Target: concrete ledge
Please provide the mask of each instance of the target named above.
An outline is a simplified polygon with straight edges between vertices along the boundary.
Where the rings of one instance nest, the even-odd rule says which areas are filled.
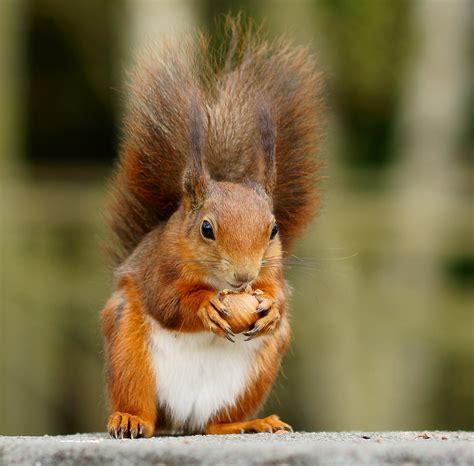
[[[81,434],[52,437],[10,437],[0,436],[0,465],[131,465],[217,465],[221,464],[244,465],[358,465],[431,465],[473,466],[474,462],[474,434],[466,432],[375,432],[369,433],[354,432],[350,433],[300,433],[276,435],[266,434],[215,436],[166,437],[132,440],[112,440],[105,434]]]

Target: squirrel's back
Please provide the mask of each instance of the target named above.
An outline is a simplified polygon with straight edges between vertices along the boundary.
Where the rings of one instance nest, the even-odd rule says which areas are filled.
[[[288,250],[292,241],[314,216],[318,205],[316,179],[319,163],[316,157],[322,128],[322,77],[307,49],[293,46],[283,39],[270,42],[263,40],[249,27],[242,27],[240,20],[227,18],[223,43],[217,52],[211,50],[209,38],[201,34],[160,46],[143,54],[132,74],[129,87],[129,105],[125,120],[120,160],[112,185],[112,200],[109,222],[117,240],[114,254],[116,262],[120,262],[130,254],[146,234],[170,217],[181,203],[183,175],[196,140],[202,141],[204,162],[211,177],[217,181],[228,181],[237,183],[262,182],[264,166],[262,140],[275,138],[276,181],[273,193],[273,206],[284,250]]]

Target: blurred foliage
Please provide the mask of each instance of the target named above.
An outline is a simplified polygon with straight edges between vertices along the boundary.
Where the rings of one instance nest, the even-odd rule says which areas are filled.
[[[446,265],[446,273],[449,279],[456,285],[468,289],[474,287],[474,258],[467,254],[466,255],[454,257],[450,259]]]
[[[473,371],[474,365],[474,358],[472,354],[467,354],[463,351],[459,351],[454,353],[448,352],[440,354],[440,364],[441,368],[440,375],[436,390],[433,395],[432,404],[438,407],[435,411],[436,419],[433,421],[447,430],[459,430],[460,428],[470,430],[474,430],[473,411],[473,401],[474,379]],[[465,407],[468,409],[453,409],[453,407]]]
[[[405,75],[405,66],[408,59],[410,50],[413,46],[413,33],[410,21],[413,2],[406,0],[364,0],[360,1],[346,0],[321,0],[314,3],[319,23],[322,29],[329,55],[331,70],[330,79],[335,103],[338,107],[345,135],[343,157],[354,166],[371,167],[383,167],[392,159],[394,125],[401,84]]]
[[[26,111],[27,121],[27,156],[34,164],[41,165],[47,164],[66,165],[110,164],[115,155],[115,124],[114,120],[116,97],[110,90],[115,87],[115,75],[118,32],[114,27],[114,12],[118,9],[120,2],[115,0],[98,2],[93,0],[80,1],[73,9],[68,3],[48,0],[35,0],[29,9],[26,24],[27,77],[28,107]]]

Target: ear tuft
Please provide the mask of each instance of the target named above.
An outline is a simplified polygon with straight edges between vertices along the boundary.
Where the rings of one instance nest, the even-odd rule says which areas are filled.
[[[276,124],[272,109],[268,102],[262,100],[259,106],[259,127],[260,131],[262,148],[264,157],[264,163],[263,186],[266,193],[271,196],[275,187],[277,174],[276,169],[275,155],[276,137]]]
[[[191,102],[189,112],[189,135],[190,145],[189,162],[183,176],[183,188],[184,192],[189,198],[191,202],[191,207],[193,210],[198,209],[204,200],[206,193],[209,180],[209,175],[203,164],[204,126],[203,125],[202,111],[198,105],[195,98]]]

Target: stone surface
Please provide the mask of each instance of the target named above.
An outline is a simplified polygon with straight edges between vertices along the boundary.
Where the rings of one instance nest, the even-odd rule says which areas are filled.
[[[114,440],[105,434],[83,434],[49,437],[10,437],[0,436],[0,465],[127,465],[222,465],[226,464],[239,465],[358,465],[431,465],[474,465],[474,434],[467,432],[442,432],[438,432],[301,433],[274,435],[266,434],[215,436],[163,437],[149,439],[127,440]]]

